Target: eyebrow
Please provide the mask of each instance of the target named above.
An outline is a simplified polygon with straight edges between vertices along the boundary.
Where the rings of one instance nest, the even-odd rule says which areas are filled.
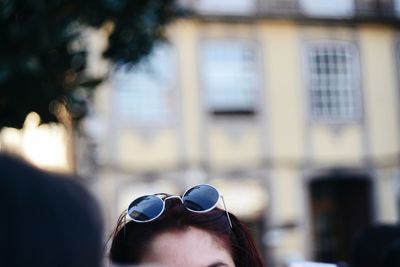
[[[229,265],[221,261],[219,261],[214,263],[213,263],[206,266],[207,267],[229,267]]]

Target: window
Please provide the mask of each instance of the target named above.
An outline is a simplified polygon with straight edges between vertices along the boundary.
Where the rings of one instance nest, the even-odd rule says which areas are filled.
[[[354,12],[354,0],[301,0],[300,5],[303,11],[306,15],[322,17],[335,17],[352,16]]]
[[[356,51],[355,47],[349,43],[339,42],[329,42],[325,43],[313,44],[307,46],[310,98],[312,115],[314,119],[319,119],[335,121],[356,120],[360,116],[359,91],[357,80],[357,69]]]
[[[400,16],[400,0],[394,0],[394,6],[395,14],[398,16]]]
[[[255,6],[257,2],[254,0],[198,0],[194,2],[195,10],[202,14],[217,15],[244,15],[252,13],[256,10]]]
[[[203,44],[201,57],[202,61],[202,74],[206,104],[208,111],[215,115],[255,115],[257,106],[257,98],[259,82],[257,63],[256,47],[254,43],[250,41],[238,40],[227,40],[223,41],[208,41]]]
[[[137,124],[158,124],[167,122],[172,120],[174,114],[175,98],[175,74],[173,49],[169,46],[164,44],[154,48],[152,54],[137,65],[132,67],[127,65],[124,65],[116,68],[111,79],[115,90],[115,103],[118,114],[123,121],[127,120]]]

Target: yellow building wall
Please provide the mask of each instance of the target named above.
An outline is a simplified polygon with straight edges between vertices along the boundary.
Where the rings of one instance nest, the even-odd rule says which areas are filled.
[[[363,131],[361,125],[350,125],[346,126],[314,126],[310,132],[312,141],[310,145],[311,154],[316,164],[324,166],[340,166],[344,167],[349,166],[358,166],[362,163],[363,157],[362,158],[363,150]]]
[[[138,171],[146,171],[167,170],[171,168],[176,168],[178,160],[178,155],[176,131],[172,129],[160,130],[153,134],[142,134],[127,130],[120,131],[115,137],[117,141],[118,161],[124,169]]]
[[[357,41],[357,31],[354,27],[338,26],[330,25],[327,27],[324,25],[315,25],[311,26],[307,25],[308,26],[299,26],[300,30],[301,38],[302,43],[309,41],[320,40],[328,40],[349,41]]]
[[[398,89],[396,73],[397,69],[396,64],[394,31],[385,27],[371,26],[364,26],[359,29],[360,48],[362,61],[362,68],[365,117],[366,125],[368,133],[370,153],[375,157],[379,157],[398,154],[399,146],[399,129],[398,106]]]
[[[305,199],[303,195],[303,184],[301,173],[298,169],[276,168],[268,172],[271,177],[270,184],[271,199],[269,203],[273,206],[268,208],[269,212],[267,216],[272,231],[277,231],[278,235],[275,246],[273,249],[278,260],[288,259],[294,257],[304,257],[310,253],[310,247],[304,246],[308,237],[306,231],[307,227],[304,223],[304,219],[306,210],[305,207],[309,203],[305,203]],[[293,224],[295,228],[278,228],[285,224]]]
[[[202,40],[210,38],[242,38],[251,39],[255,40],[257,31],[256,23],[224,23],[221,22],[207,23],[198,22],[196,25],[199,31],[199,42],[201,43]]]
[[[273,196],[275,196],[272,203],[274,206],[272,209],[273,215],[278,224],[283,223],[297,221],[300,216],[302,211],[301,206],[304,203],[301,203],[301,197],[299,191],[302,187],[301,177],[299,177],[299,171],[295,169],[292,170],[284,168],[278,168],[273,170],[269,173],[273,179],[271,183],[273,187]]]
[[[262,101],[265,103],[266,115],[268,122],[267,130],[270,134],[271,154],[276,160],[299,159],[303,156],[304,124],[304,112],[303,93],[301,89],[302,82],[301,75],[301,60],[299,45],[299,33],[298,26],[291,23],[278,22],[274,23],[261,23],[259,26],[259,34],[261,38],[264,55],[263,59],[265,67],[263,75],[265,83],[265,97]]]
[[[178,54],[179,92],[180,102],[177,103],[181,106],[182,130],[182,135],[184,138],[179,142],[183,146],[184,156],[190,162],[199,162],[202,156],[202,149],[199,140],[201,140],[201,118],[199,115],[201,108],[199,80],[198,76],[197,51],[198,30],[195,23],[191,21],[179,20],[171,25],[168,31],[170,40],[176,48]]]
[[[229,167],[233,168],[253,166],[260,162],[262,157],[262,150],[263,148],[261,143],[259,129],[251,127],[251,129],[239,130],[239,133],[231,132],[229,130],[221,128],[213,129],[209,130],[208,151],[208,159],[212,166],[223,167]]]

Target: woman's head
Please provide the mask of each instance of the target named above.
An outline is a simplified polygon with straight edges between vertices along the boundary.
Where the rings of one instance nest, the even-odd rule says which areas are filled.
[[[132,221],[125,223],[125,213],[121,215],[119,222],[114,234],[111,246],[110,254],[111,262],[119,264],[143,264],[154,263],[169,267],[182,266],[211,266],[244,267],[249,266],[253,267],[264,266],[260,256],[256,249],[251,236],[242,223],[232,214],[228,213],[224,210],[217,207],[209,211],[200,213],[190,211],[176,197],[165,201],[165,210],[157,219],[144,223]]]

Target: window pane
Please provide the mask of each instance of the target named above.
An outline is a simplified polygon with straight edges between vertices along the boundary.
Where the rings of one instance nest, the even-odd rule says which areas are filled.
[[[258,78],[257,71],[255,44],[251,42],[239,41],[209,41],[203,44],[202,57],[203,62],[202,67],[203,80],[205,91],[205,99],[208,109],[215,114],[254,114],[256,106],[257,100]]]
[[[226,15],[242,15],[250,13],[255,11],[255,7],[256,1],[254,0],[198,0],[194,2],[195,8],[198,12],[203,14]]]
[[[308,47],[309,75],[311,110],[314,118],[321,118],[333,120],[354,119],[359,116],[357,106],[358,99],[357,94],[355,71],[356,66],[355,61],[355,53],[353,48],[350,44],[344,43],[336,43],[313,44]]]
[[[305,14],[313,16],[327,16],[332,17],[339,16],[352,16],[354,11],[354,0],[301,0],[300,3],[303,10]]]
[[[400,16],[400,0],[394,0],[394,6],[395,14],[398,16]]]
[[[115,104],[119,114],[123,119],[138,123],[162,123],[171,120],[174,112],[174,82],[175,74],[173,66],[174,60],[172,52],[172,48],[166,45],[160,45],[154,49],[151,55],[142,62],[135,66],[131,67],[127,65],[119,67],[114,71],[112,80],[115,93]]]

